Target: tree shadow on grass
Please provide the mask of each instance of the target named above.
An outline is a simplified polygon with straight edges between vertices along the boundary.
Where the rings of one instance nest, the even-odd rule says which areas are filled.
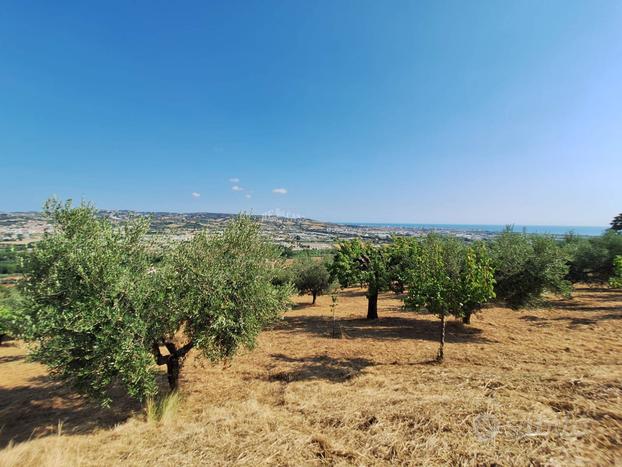
[[[296,358],[281,354],[272,354],[271,356],[278,361],[290,364],[294,368],[269,374],[266,379],[273,381],[291,382],[305,380],[324,380],[334,382],[340,382],[348,380],[358,375],[364,368],[375,365],[372,361],[362,358],[335,358],[323,355],[310,357]]]
[[[336,320],[335,325],[337,334],[347,338],[392,340],[397,339],[413,339],[439,341],[440,319],[417,319],[413,317],[400,317],[390,316],[374,320],[343,318]],[[319,337],[331,338],[333,330],[333,322],[330,316],[286,316],[281,324],[276,329],[297,334],[302,333],[314,334]],[[481,335],[482,330],[471,326],[465,326],[456,320],[449,320],[446,325],[446,343],[465,343],[469,342],[482,343],[496,342]]]
[[[80,434],[103,428],[110,428],[128,419],[130,415],[141,408],[138,403],[117,393],[113,394],[114,400],[112,408],[106,409],[76,394],[61,384],[46,376],[31,378],[31,385],[8,388],[0,387],[0,448],[4,448],[10,441],[17,442],[58,433],[60,423],[64,434]]]
[[[317,305],[310,302],[306,303],[297,303],[292,306],[292,310],[299,310],[303,309],[316,307]]]
[[[573,292],[579,292],[574,296],[580,299],[587,299],[604,302],[622,302],[622,289],[616,289],[605,287],[593,287],[575,287]]]
[[[621,294],[622,292],[620,289],[611,288],[607,286],[597,285],[580,285],[578,286],[574,285],[574,291],[581,292],[592,292],[599,293],[616,294]]]
[[[530,322],[533,326],[543,327],[550,326],[555,321],[566,321],[569,328],[576,328],[582,326],[597,325],[600,321],[611,320],[618,320],[622,319],[622,314],[610,313],[612,314],[600,315],[587,317],[574,317],[570,316],[566,317],[546,318],[528,315],[526,316],[521,316],[520,319]],[[597,311],[601,311],[600,307],[594,310]],[[603,309],[611,309],[606,307]]]
[[[8,355],[6,356],[0,356],[0,364],[13,362],[20,361],[25,359],[25,355]]]
[[[345,297],[366,297],[366,290],[363,288],[346,288],[348,289],[343,289],[339,291],[339,295]]]
[[[566,301],[554,303],[552,306],[559,309],[566,311],[593,312],[598,312],[617,311],[622,313],[622,305],[604,306],[594,306],[580,302]]]

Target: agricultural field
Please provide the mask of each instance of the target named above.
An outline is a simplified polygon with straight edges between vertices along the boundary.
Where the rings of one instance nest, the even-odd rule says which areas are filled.
[[[365,321],[367,302],[364,289],[349,288],[340,292],[333,322],[330,295],[321,295],[312,307],[309,295],[292,297],[296,304],[281,321],[260,335],[256,347],[225,363],[212,364],[190,352],[180,380],[180,399],[171,401],[158,421],[136,403],[121,398],[105,410],[51,380],[43,366],[27,361],[25,345],[16,339],[0,346],[0,466],[47,465],[167,465],[226,464],[253,465],[443,465],[614,465],[622,462],[622,291],[578,284],[571,299],[550,298],[546,306],[517,311],[495,306],[480,311],[468,326],[453,318],[448,322],[444,364],[433,362],[438,345],[439,320],[436,316],[403,311],[401,298],[392,292],[380,293],[377,321]],[[166,389],[164,373],[159,383]]]

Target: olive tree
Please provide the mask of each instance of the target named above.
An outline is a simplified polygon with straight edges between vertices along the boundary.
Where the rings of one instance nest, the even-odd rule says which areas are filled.
[[[292,272],[294,284],[300,295],[308,294],[312,294],[312,304],[315,304],[317,296],[325,293],[329,290],[331,285],[330,274],[325,261],[315,261],[308,257],[303,257],[295,262],[292,268]]]
[[[287,302],[288,289],[272,286],[273,269],[278,266],[276,251],[259,235],[257,226],[248,218],[240,217],[230,222],[222,234],[211,237],[203,233],[173,248],[159,249],[148,240],[148,220],[138,217],[117,225],[99,216],[92,206],[84,203],[74,209],[69,201],[63,204],[51,199],[43,208],[53,227],[35,247],[26,262],[26,271],[20,287],[26,301],[24,309],[30,326],[23,336],[32,343],[32,357],[49,367],[53,375],[105,404],[110,404],[110,388],[120,386],[131,396],[141,400],[157,393],[155,364],[166,365],[170,387],[175,390],[183,358],[193,347],[212,359],[232,356],[240,345],[251,346],[263,325],[276,318]],[[169,351],[162,355],[162,346]]]
[[[181,358],[194,346],[208,359],[215,360],[232,357],[240,346],[253,348],[257,336],[264,326],[276,320],[289,304],[289,298],[293,290],[289,285],[274,285],[275,270],[282,267],[279,250],[260,235],[259,225],[247,216],[240,216],[229,223],[222,234],[212,235],[205,231],[198,234],[190,241],[180,244],[167,259],[164,274],[167,294],[166,303],[174,319],[166,335],[157,343],[165,345],[171,355],[163,357],[154,346],[154,351],[159,364],[165,363],[168,368],[169,382],[176,381]],[[179,346],[174,345],[173,338],[182,328],[185,341]]]
[[[622,234],[613,230],[608,230],[599,236],[587,238],[573,235],[567,235],[564,242],[564,249],[569,258],[568,264],[570,269],[566,277],[572,282],[607,282],[614,273],[614,268],[613,266],[615,257],[622,254]]]
[[[445,339],[446,317],[450,315],[468,319],[473,312],[480,308],[489,300],[494,297],[494,279],[493,270],[485,248],[481,245],[477,246],[467,246],[454,239],[446,239],[431,235],[421,242],[416,256],[413,255],[413,263],[406,280],[407,294],[404,300],[406,306],[434,314],[440,318],[441,322],[437,361],[443,361]]]
[[[334,257],[332,268],[333,275],[343,288],[357,283],[367,287],[367,294],[368,304],[367,319],[373,320],[378,318],[377,306],[379,293],[388,290],[391,280],[388,265],[388,256],[386,248],[380,245],[374,245],[356,239],[340,243]]]
[[[505,301],[510,307],[515,308],[537,304],[545,291],[567,296],[571,290],[570,283],[566,280],[569,270],[568,263],[570,259],[567,249],[563,248],[553,237],[541,235],[530,235],[523,233],[516,233],[508,230],[495,238],[491,244],[491,249],[495,271],[496,285],[495,289],[497,297]]]

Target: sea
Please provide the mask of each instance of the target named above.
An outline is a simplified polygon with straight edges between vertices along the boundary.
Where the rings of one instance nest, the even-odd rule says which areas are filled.
[[[355,223],[349,222],[348,225],[352,225],[366,227],[375,227],[398,228],[437,231],[473,232],[490,233],[498,233],[504,231],[509,225],[493,224],[421,224],[399,223]],[[546,234],[558,236],[564,235],[570,233],[580,236],[599,236],[609,227],[599,226],[570,226],[548,225],[521,225],[515,224],[511,226],[515,232],[523,232],[537,234]]]

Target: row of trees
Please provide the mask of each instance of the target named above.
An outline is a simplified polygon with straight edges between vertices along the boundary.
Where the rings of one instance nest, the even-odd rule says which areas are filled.
[[[156,365],[166,366],[170,389],[176,389],[185,357],[193,349],[212,361],[231,358],[240,347],[252,347],[260,331],[287,309],[294,286],[301,293],[311,293],[313,302],[336,281],[341,287],[362,286],[367,287],[368,319],[378,319],[378,295],[387,289],[401,294],[407,308],[436,314],[441,319],[438,360],[443,360],[446,317],[455,316],[468,323],[472,315],[495,297],[515,308],[537,302],[544,292],[569,293],[574,250],[586,249],[583,239],[568,238],[565,242],[507,231],[490,242],[465,243],[454,239],[432,235],[424,238],[396,238],[384,246],[356,240],[339,243],[332,262],[302,257],[287,268],[281,251],[261,236],[258,225],[244,215],[230,222],[222,234],[200,233],[188,241],[162,247],[151,241],[146,219],[136,218],[118,226],[97,215],[93,206],[48,201],[44,210],[54,228],[26,256],[25,273],[19,287],[24,302],[0,309],[0,327],[19,334],[32,343],[32,358],[47,365],[54,375],[106,404],[110,402],[110,389],[117,384],[135,398],[144,399],[156,395]],[[622,279],[622,259],[610,267]],[[618,245],[618,239],[611,237],[606,245]]]
[[[453,315],[469,325],[472,314],[478,310],[489,300],[495,297],[506,305],[515,308],[536,305],[541,302],[546,292],[569,297],[573,282],[580,279],[590,281],[611,279],[610,284],[617,287],[620,282],[614,274],[614,264],[622,265],[615,255],[622,244],[622,236],[611,230],[600,237],[582,238],[570,235],[560,242],[552,237],[514,232],[509,229],[491,241],[466,244],[457,240],[433,235],[423,239],[396,237],[388,244],[381,245],[364,242],[358,239],[340,243],[331,264],[325,260],[315,261],[309,257],[298,258],[279,278],[292,283],[301,294],[311,294],[315,303],[317,295],[325,293],[337,284],[343,287],[354,286],[367,287],[368,308],[367,319],[378,319],[378,297],[380,292],[391,290],[397,293],[406,293],[403,297],[406,308],[431,312],[441,319],[441,350],[443,345],[445,316]]]
[[[367,287],[368,308],[367,319],[373,320],[378,318],[377,306],[379,293],[391,289],[397,292],[407,291],[403,301],[407,307],[417,310],[424,310],[438,316],[441,321],[438,360],[442,362],[444,354],[446,316],[453,315],[469,322],[471,314],[480,308],[494,296],[494,276],[491,258],[488,251],[483,244],[469,245],[454,239],[431,235],[421,240],[413,238],[399,238],[387,245],[376,245],[356,240],[340,243],[332,265],[332,272],[342,286],[363,285]]]
[[[397,293],[408,292],[419,286],[415,283],[424,279],[421,275],[432,267],[424,261],[431,252],[441,248],[446,250],[445,260],[449,269],[456,270],[456,266],[449,265],[449,257],[461,258],[468,253],[475,255],[477,266],[484,265],[493,272],[495,296],[514,309],[536,303],[546,291],[566,296],[570,291],[571,285],[568,279],[570,255],[563,245],[550,237],[512,232],[508,230],[489,242],[480,241],[469,244],[450,238],[431,235],[422,239],[398,237],[388,244],[382,245],[363,242],[357,239],[340,243],[330,270],[342,287],[359,285],[368,287],[368,319],[377,319],[377,301],[379,292],[392,290]],[[469,321],[470,313],[464,319]]]

